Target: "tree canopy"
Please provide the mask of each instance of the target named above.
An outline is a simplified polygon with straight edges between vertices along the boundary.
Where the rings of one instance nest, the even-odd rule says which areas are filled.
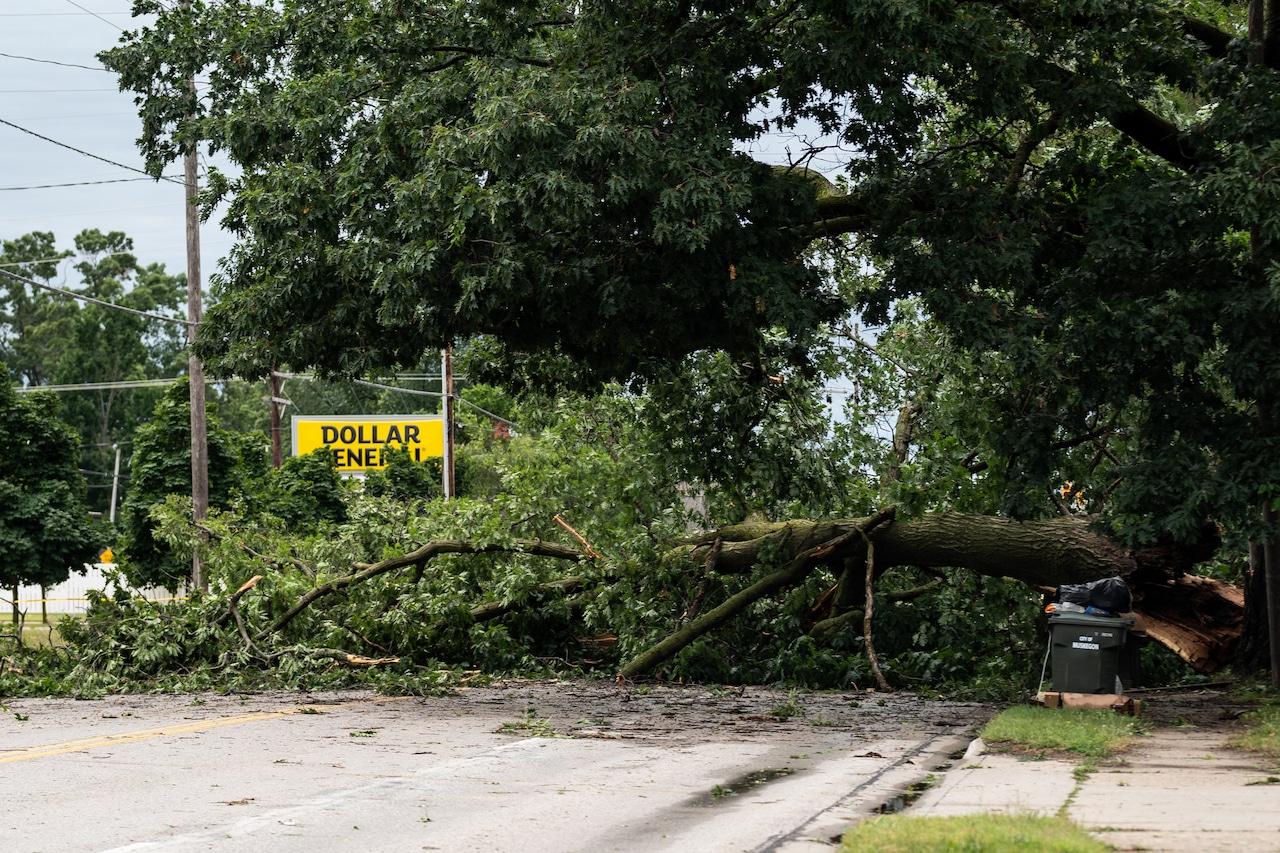
[[[497,373],[520,367],[584,380],[654,378],[695,352],[723,350],[756,382],[770,358],[803,365],[817,333],[852,309],[883,322],[901,297],[916,296],[957,347],[1000,362],[988,461],[1021,482],[1053,482],[1064,449],[1107,438],[1098,453],[1125,457],[1125,488],[1113,493],[1114,520],[1135,540],[1197,537],[1206,516],[1244,518],[1280,478],[1275,461],[1278,367],[1272,354],[1275,169],[1276,15],[1260,0],[1252,39],[1243,5],[1164,2],[745,2],[490,3],[347,0],[193,3],[188,10],[141,0],[135,9],[159,16],[101,57],[141,103],[143,149],[155,171],[198,140],[227,154],[240,172],[213,176],[204,201],[230,200],[226,223],[240,239],[219,276],[199,349],[215,371],[257,375],[279,364],[353,374],[416,363],[424,351],[478,335],[494,336],[486,355]],[[787,167],[772,169],[752,154],[778,138],[791,138]],[[1018,516],[1045,511],[1011,491],[1001,508]],[[833,285],[832,262],[857,286]]]

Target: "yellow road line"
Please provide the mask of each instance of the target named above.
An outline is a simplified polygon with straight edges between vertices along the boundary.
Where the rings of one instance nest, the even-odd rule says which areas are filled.
[[[153,728],[80,739],[47,745],[22,748],[14,754],[0,756],[0,764],[15,762],[143,740],[278,718],[313,711],[312,705],[284,709],[272,712],[259,712],[232,717],[182,722]],[[382,697],[375,699],[363,700],[326,706],[330,708],[341,708],[395,701],[411,697]]]

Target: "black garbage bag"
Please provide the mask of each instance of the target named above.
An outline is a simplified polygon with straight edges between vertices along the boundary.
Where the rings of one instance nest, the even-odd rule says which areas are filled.
[[[1055,596],[1055,601],[1076,604],[1083,607],[1092,607],[1116,613],[1129,612],[1132,608],[1132,595],[1125,581],[1118,577],[1109,577],[1085,584],[1064,584],[1059,587]]]

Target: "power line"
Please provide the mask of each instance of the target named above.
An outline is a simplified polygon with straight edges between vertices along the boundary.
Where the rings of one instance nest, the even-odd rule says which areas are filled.
[[[0,263],[0,267],[19,267],[45,263],[58,263],[68,260],[72,260],[74,256],[68,255],[62,255],[54,257],[29,260],[25,261]],[[123,255],[133,255],[133,251],[123,251],[104,254],[96,257],[113,257]]]
[[[154,178],[146,177],[139,177],[137,178],[123,178],[48,184],[24,186],[0,187],[0,191],[7,191],[84,186],[110,184],[124,182],[133,182],[147,180],[155,180]]]
[[[0,93],[12,94],[19,93],[71,93],[94,92],[116,92],[120,90],[109,88],[64,88],[62,89],[0,89]]]
[[[0,52],[0,57],[68,67],[99,71],[110,73],[109,69],[104,68],[100,66],[90,66],[53,60],[43,59],[21,55],[12,54]]]
[[[43,135],[3,119],[0,119],[0,123],[8,126],[35,137],[80,154],[123,169],[145,175],[156,180],[164,180],[176,184],[185,185],[184,182],[163,176],[156,178],[143,170],[117,162],[83,150]]]
[[[70,211],[44,214],[43,218],[82,217],[88,215],[93,215],[140,210],[149,210],[172,207],[173,202],[166,203],[127,207],[119,207],[93,211]],[[13,222],[25,222],[30,220],[30,216],[0,219],[0,223]]]
[[[0,13],[0,17],[62,17],[75,16],[73,17],[108,15],[132,15],[132,12],[121,11],[117,12],[109,12],[95,13],[87,11],[81,12],[62,12],[26,13]]]
[[[82,6],[74,0],[67,0],[67,2],[79,9],[86,14],[90,15],[111,26],[123,32],[123,28],[113,22],[108,20],[100,15]]]
[[[163,387],[178,381],[181,377],[176,378],[90,383],[13,387],[14,392],[27,393],[39,391],[52,391],[56,392],[71,391],[106,390],[153,387]],[[450,395],[440,392],[403,388],[365,380],[351,380],[353,384],[412,395],[427,396],[439,398],[450,396],[456,401],[493,419],[519,429],[518,424],[489,411],[464,399],[459,395]],[[278,376],[288,379],[314,380],[313,374],[298,374],[277,372]],[[2,275],[11,275],[0,271]],[[403,380],[408,377],[397,377]]]
[[[484,409],[464,399],[459,395],[413,389],[409,389],[363,380],[352,380],[355,384],[414,395],[429,396],[441,398],[447,397],[459,402],[489,417],[520,430],[519,426],[511,421]],[[286,376],[290,374],[280,374]]]
[[[164,322],[177,323],[188,326],[199,325],[182,318],[168,317],[134,309],[90,297],[50,285],[44,284],[4,270],[0,270],[0,276],[55,293],[115,310]]]
[[[78,391],[111,390],[137,388],[164,387],[177,382],[179,378],[161,378],[163,379],[136,380],[58,385],[30,385],[12,388],[18,393],[27,393],[39,391],[51,391],[55,392]]]

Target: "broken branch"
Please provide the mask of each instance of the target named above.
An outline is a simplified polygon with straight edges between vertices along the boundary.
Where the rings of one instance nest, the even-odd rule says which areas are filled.
[[[669,659],[702,635],[721,626],[759,599],[780,589],[798,583],[819,562],[831,556],[851,539],[868,532],[893,517],[893,509],[887,509],[872,517],[865,530],[859,528],[799,553],[785,568],[764,577],[729,598],[718,606],[690,622],[629,662],[619,670],[618,679],[624,681],[650,672],[661,663]]]
[[[257,634],[257,640],[279,631],[314,602],[323,597],[382,574],[410,566],[419,566],[442,554],[517,553],[579,561],[587,556],[584,552],[566,546],[539,540],[518,540],[510,545],[491,544],[481,545],[465,540],[433,540],[404,555],[385,559],[373,564],[355,564],[356,572],[340,577],[309,590],[270,626]]]

